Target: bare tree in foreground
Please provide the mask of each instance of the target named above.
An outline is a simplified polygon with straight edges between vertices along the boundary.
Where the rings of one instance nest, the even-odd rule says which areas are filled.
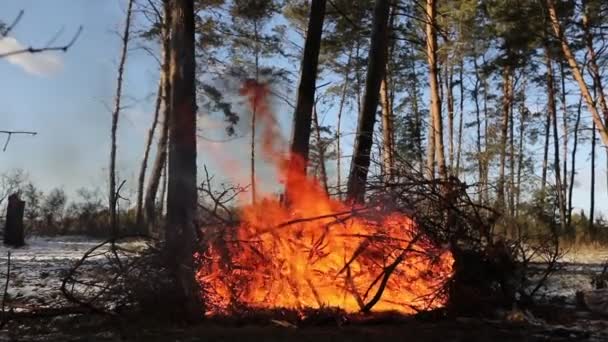
[[[112,231],[112,236],[116,237],[118,233],[118,227],[117,206],[118,196],[116,184],[116,137],[117,129],[121,107],[122,90],[124,69],[128,49],[129,37],[132,13],[133,0],[129,0],[127,10],[124,30],[121,38],[122,42],[122,46],[118,69],[117,84],[115,98],[115,105],[112,114],[111,139],[111,147],[109,173],[109,181],[110,187],[109,196],[110,218],[110,224]]]
[[[196,116],[197,107],[196,103],[195,26],[193,0],[170,0],[171,19],[170,34],[170,80],[171,84],[169,130],[169,164],[167,202],[166,243],[166,255],[169,268],[176,282],[178,301],[175,305],[183,308],[186,318],[197,321],[203,317],[200,290],[195,278],[196,271],[193,258],[197,243],[196,209],[198,196],[196,175],[197,171]]]

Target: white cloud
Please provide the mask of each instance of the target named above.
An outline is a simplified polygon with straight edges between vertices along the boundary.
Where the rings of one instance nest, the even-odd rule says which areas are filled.
[[[40,76],[48,76],[62,69],[63,65],[62,61],[58,54],[53,52],[47,51],[35,54],[27,53],[22,53],[5,57],[2,59],[20,67],[29,74]],[[0,54],[1,54],[28,48],[12,37],[6,37],[0,40]]]

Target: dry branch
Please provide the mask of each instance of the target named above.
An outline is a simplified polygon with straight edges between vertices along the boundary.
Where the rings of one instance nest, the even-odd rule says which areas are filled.
[[[27,48],[15,50],[3,53],[0,53],[0,59],[16,55],[27,53],[32,54],[50,51],[58,51],[67,52],[75,43],[79,37],[82,32],[83,28],[81,25],[78,29],[70,41],[69,40],[66,44],[54,46],[49,45],[42,47],[37,47],[31,46]]]
[[[3,147],[3,152],[5,152],[6,151],[11,138],[13,134],[18,135],[30,135],[34,136],[38,134],[37,132],[27,131],[14,131],[0,130],[1,135],[2,134],[6,134],[7,136],[7,138]]]

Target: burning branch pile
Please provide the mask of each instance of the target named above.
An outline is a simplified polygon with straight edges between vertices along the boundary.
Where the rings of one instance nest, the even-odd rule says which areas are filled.
[[[266,103],[263,85],[258,84],[242,91],[257,108],[263,127],[264,155],[275,164],[281,177],[289,181],[290,195],[287,204],[272,196],[240,209],[240,223],[234,227],[223,227],[214,233],[208,231],[205,252],[196,256],[200,264],[198,279],[204,291],[207,314],[221,314],[233,312],[243,308],[287,308],[301,310],[306,308],[337,307],[348,312],[391,311],[410,313],[442,306],[448,300],[441,290],[452,273],[453,258],[449,251],[440,247],[420,230],[416,223],[408,216],[396,211],[388,211],[379,206],[351,206],[329,196],[316,180],[309,178],[303,173],[299,156],[281,157],[283,153],[275,147],[279,145],[276,123]]]

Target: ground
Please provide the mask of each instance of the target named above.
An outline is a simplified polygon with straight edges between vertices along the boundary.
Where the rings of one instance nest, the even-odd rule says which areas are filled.
[[[516,312],[497,313],[496,317],[480,318],[401,318],[397,320],[349,318],[338,323],[334,321],[312,326],[294,326],[284,322],[257,322],[253,325],[242,322],[205,322],[200,325],[186,328],[159,322],[142,322],[123,317],[117,318],[94,315],[80,315],[30,319],[10,322],[0,332],[0,340],[45,341],[104,341],[127,340],[158,341],[239,341],[246,340],[269,341],[384,341],[389,340],[428,341],[563,341],[570,340],[603,341],[608,340],[608,320],[577,308],[575,304],[575,292],[591,288],[590,277],[602,269],[602,263],[608,256],[608,252],[597,249],[571,250],[561,263],[560,268],[540,291],[544,304],[524,313]],[[66,271],[88,250],[102,241],[81,237],[69,237],[47,238],[35,237],[27,240],[27,246],[17,249],[0,248],[0,284],[4,286],[8,252],[11,252],[11,275],[8,290],[8,306],[16,312],[30,311],[34,308],[48,308],[65,306],[66,302],[59,289]],[[97,255],[86,266],[89,272],[99,272],[108,266],[104,255]],[[133,240],[122,244],[124,248],[137,249],[146,247],[142,241]]]

